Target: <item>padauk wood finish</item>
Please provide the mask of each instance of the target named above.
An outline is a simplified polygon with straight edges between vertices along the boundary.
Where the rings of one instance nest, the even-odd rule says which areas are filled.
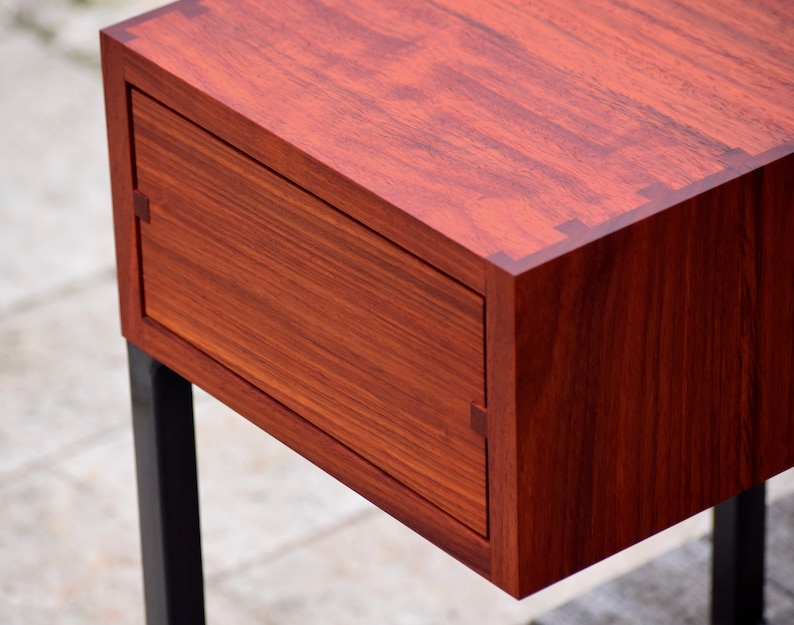
[[[595,0],[584,10],[575,2],[342,0],[205,0],[180,2],[103,31],[103,51],[123,329],[127,338],[231,405],[516,596],[523,596],[794,465],[794,288],[794,4],[777,0],[748,3]],[[287,238],[312,232],[314,247],[336,268],[363,261],[353,245],[342,245],[320,215],[326,208],[354,225],[348,234],[400,251],[395,289],[403,277],[416,288],[428,274],[427,305],[467,311],[470,324],[484,301],[484,336],[472,326],[438,371],[448,385],[463,366],[466,392],[452,439],[470,441],[447,449],[473,475],[483,472],[473,427],[486,434],[487,467],[467,504],[422,467],[407,475],[373,460],[379,455],[333,430],[345,417],[289,400],[286,383],[277,391],[257,349],[244,360],[224,357],[237,328],[219,312],[203,316],[184,284],[186,275],[204,299],[229,307],[229,282],[186,271],[189,262],[215,274],[224,263],[173,244],[185,224],[196,240],[211,187],[234,180],[243,208],[222,191],[211,229],[230,242],[252,234],[235,220],[260,217],[251,199],[260,187],[287,186],[306,200],[286,205],[306,208],[306,224],[278,222]],[[134,193],[155,181],[162,198],[151,202],[151,225],[135,218]],[[178,123],[141,112],[133,125],[132,102],[158,102]],[[158,221],[157,205],[180,203],[177,219]],[[425,316],[404,299],[388,315]],[[453,340],[438,320],[428,322],[436,342]],[[471,397],[474,379],[485,374],[485,394]],[[407,380],[430,366],[417,358],[418,371],[398,368]],[[471,504],[487,490],[487,509]],[[390,281],[370,257],[380,283]],[[286,259],[271,268],[291,274]],[[484,365],[473,344],[485,345]],[[262,311],[262,328],[275,322]]]
[[[513,491],[503,496],[518,508],[514,540],[518,543],[504,558],[514,566],[508,577],[519,580],[514,592],[521,595],[563,577],[775,475],[792,466],[794,342],[792,338],[794,266],[788,242],[794,240],[794,156],[789,156],[576,250],[517,277],[502,277],[514,299],[512,324],[494,318],[487,331],[513,355],[514,387],[505,391],[516,419],[506,423],[509,459],[492,460],[491,483],[497,473],[507,473],[506,482]],[[558,554],[542,563],[528,554]]]
[[[290,2],[287,6],[275,0],[203,0],[191,10],[174,10],[126,27],[127,47],[201,91],[335,172],[353,181],[479,256],[502,252],[517,260],[567,238],[563,226],[574,220],[588,228],[647,203],[649,198],[692,184],[733,165],[730,153],[738,148],[753,156],[792,141],[794,121],[790,75],[794,44],[791,21],[794,10],[787,2],[730,3],[647,1],[620,4],[607,0],[590,3],[585,11],[569,0],[557,0],[536,7],[512,0],[484,3],[475,0]],[[321,180],[315,192],[324,198]]]
[[[149,199],[151,222],[140,226],[144,314],[168,328],[372,462],[480,534],[487,535],[484,438],[470,428],[471,401],[484,403],[484,338],[482,298],[224,144],[135,90],[132,95],[137,189]]]

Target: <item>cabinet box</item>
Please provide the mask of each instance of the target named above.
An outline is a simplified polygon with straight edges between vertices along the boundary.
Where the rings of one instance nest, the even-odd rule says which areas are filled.
[[[771,11],[737,2],[719,9],[729,22],[655,0],[641,13],[607,2],[583,15],[570,0],[530,8],[508,3],[226,0],[182,1],[102,31],[123,335],[133,343],[207,391],[513,595],[524,596],[771,477],[794,464],[794,253],[794,91],[794,42],[781,34],[794,25],[794,10]]]

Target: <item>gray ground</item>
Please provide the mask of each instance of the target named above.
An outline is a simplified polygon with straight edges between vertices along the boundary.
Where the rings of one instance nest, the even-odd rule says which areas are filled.
[[[538,618],[533,625],[707,625],[710,617],[710,599],[711,541],[708,535],[692,541],[659,557],[612,582],[607,583]],[[794,622],[794,539],[792,532],[794,517],[794,494],[773,502],[767,509],[765,609],[764,613],[766,625],[789,625]]]
[[[124,342],[120,338],[116,310],[111,222],[97,39],[97,28],[159,4],[153,0],[0,0],[0,624],[142,624],[142,596]],[[207,396],[197,392],[197,424],[209,623],[293,625],[332,624],[519,624],[703,532],[709,521],[701,517],[522,602],[517,603]]]

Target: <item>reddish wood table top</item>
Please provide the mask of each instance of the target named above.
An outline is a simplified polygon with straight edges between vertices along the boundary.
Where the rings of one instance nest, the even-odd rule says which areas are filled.
[[[326,166],[462,246],[465,251],[484,258],[498,252],[519,260],[602,224],[613,230],[627,221],[614,219],[651,203],[643,214],[669,206],[724,180],[723,173],[767,162],[783,151],[794,151],[793,5],[786,0],[713,2],[636,1],[627,4],[598,0],[583,7],[569,0],[529,4],[512,0],[350,1],[205,0],[185,3],[156,20],[146,19],[126,29],[137,37],[129,47]]]

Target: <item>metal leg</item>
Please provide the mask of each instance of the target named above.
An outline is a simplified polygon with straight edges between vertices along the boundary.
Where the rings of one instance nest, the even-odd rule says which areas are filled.
[[[147,625],[202,625],[205,621],[199,522],[198,494],[192,395],[190,383],[133,345],[128,343],[133,415]]]
[[[714,521],[712,575],[712,625],[758,625],[764,623],[763,610],[765,533],[765,484],[762,484],[718,505],[714,510]]]

